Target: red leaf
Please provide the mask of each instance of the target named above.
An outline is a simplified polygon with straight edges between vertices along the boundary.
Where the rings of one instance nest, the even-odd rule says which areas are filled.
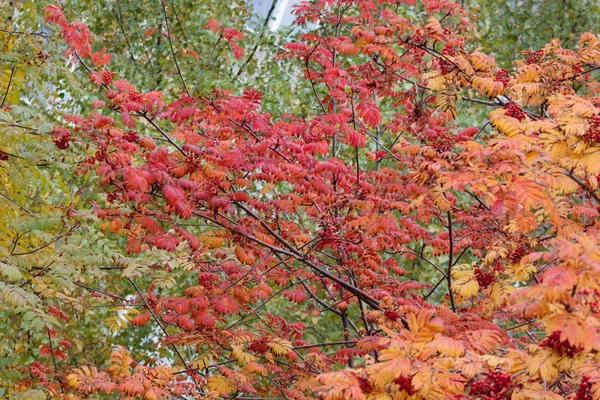
[[[194,318],[197,323],[202,326],[209,327],[213,327],[215,324],[215,318],[205,310],[203,310],[195,314]]]
[[[168,251],[174,251],[179,243],[178,238],[173,235],[169,234],[164,235],[162,234],[158,234],[148,238],[148,243],[158,248],[167,250]]]
[[[150,318],[150,314],[149,312],[145,312],[140,314],[139,314],[132,318],[131,323],[132,325],[137,326],[142,326],[149,322]]]
[[[192,330],[195,326],[193,321],[186,315],[180,315],[177,319],[177,324],[184,329],[188,330]]]
[[[223,155],[223,165],[227,167],[231,167],[237,169],[241,167],[245,162],[246,160],[245,154],[239,149],[232,149],[228,151]]]
[[[350,130],[348,133],[348,137],[349,145],[353,147],[357,147],[362,148],[365,146],[365,135],[362,134],[354,130]]]
[[[105,53],[106,48],[104,46],[101,51],[97,52],[91,54],[91,60],[93,64],[97,67],[101,67],[108,64],[112,58],[112,54],[108,53],[109,54]]]
[[[213,300],[212,305],[213,309],[220,314],[232,314],[237,311],[239,307],[230,296],[222,295],[221,297]]]
[[[289,300],[294,302],[299,303],[305,300],[309,296],[303,291],[298,289],[295,289],[291,290],[287,290],[283,292],[281,294]]]
[[[40,348],[40,354],[43,355],[50,355],[52,354],[52,350],[50,346],[46,345],[42,345]]]
[[[214,19],[209,19],[207,22],[207,23],[204,28],[204,29],[213,30],[214,32],[218,32],[219,31],[221,27],[221,23],[218,21]]]
[[[55,23],[64,27],[68,26],[68,22],[62,11],[61,7],[56,4],[46,6],[45,11],[45,21],[51,23]]]
[[[381,113],[379,109],[375,104],[368,102],[364,102],[359,104],[357,108],[359,114],[367,125],[373,128],[377,127],[381,120]]]
[[[160,225],[157,221],[150,217],[142,217],[137,220],[149,233],[159,233],[163,231],[162,227]]]
[[[144,178],[138,174],[137,170],[133,170],[129,169],[126,174],[127,178],[127,183],[130,188],[143,192],[147,192],[149,188],[148,184]]]

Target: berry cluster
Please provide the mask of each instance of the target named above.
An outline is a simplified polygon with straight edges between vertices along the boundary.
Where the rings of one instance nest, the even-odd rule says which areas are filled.
[[[445,74],[444,75],[449,73],[454,69],[454,65],[453,64],[442,59],[440,59],[439,62],[439,64],[442,74]]]
[[[600,115],[594,115],[589,118],[589,128],[584,135],[584,137],[587,141],[596,143],[600,143]]]
[[[53,141],[57,148],[64,150],[70,147],[71,135],[70,131],[64,128],[55,128],[53,132],[54,136],[54,140]]]
[[[553,78],[555,79],[551,79],[546,82],[548,92],[561,92],[561,89],[563,89],[563,82],[561,79]]]
[[[495,274],[490,272],[484,271],[483,270],[479,268],[475,268],[474,273],[475,273],[475,277],[480,287],[480,288],[484,289],[488,287],[495,282]]]
[[[513,102],[509,102],[503,107],[506,111],[505,115],[515,118],[521,121],[525,118],[527,114],[515,103]]]
[[[108,71],[104,70],[102,73],[102,80],[103,84],[107,86],[111,84],[113,81],[113,80],[115,73],[113,72]]]
[[[571,66],[572,70],[575,74],[579,74],[583,72],[583,68],[582,67],[580,62],[576,63]]]
[[[572,357],[584,349],[570,344],[567,340],[563,341],[560,341],[561,331],[554,331],[543,340],[539,344],[539,346],[545,348],[549,348],[557,352],[561,356],[565,356]]]
[[[434,126],[424,130],[423,135],[425,139],[431,147],[440,152],[444,152],[449,151],[452,147],[453,141],[451,136],[441,127]]]
[[[212,289],[214,285],[218,280],[219,279],[218,275],[210,273],[199,273],[198,279],[199,285],[203,286],[207,289]]]
[[[9,156],[9,154],[5,152],[1,151],[0,152],[0,161],[4,161],[8,160]]]
[[[399,312],[398,312],[394,310],[389,310],[389,309],[384,311],[384,316],[389,320],[394,321],[394,322],[398,320],[400,316]]]
[[[139,140],[139,136],[136,132],[132,130],[128,130],[124,135],[123,137],[126,141],[131,143],[136,142]]]
[[[492,265],[492,269],[496,272],[501,272],[504,270],[504,266],[500,260],[495,260]]]
[[[507,69],[501,68],[496,72],[495,77],[495,81],[503,83],[504,87],[506,87],[510,79],[510,77]]]
[[[128,94],[128,100],[132,102],[137,102],[139,103],[143,102],[143,95],[140,93],[136,91],[133,91]]]
[[[359,387],[363,393],[369,392],[373,390],[373,385],[365,378],[361,376],[356,376],[357,379],[359,383]]]
[[[581,380],[580,385],[575,395],[574,400],[593,400],[592,387],[592,383],[590,382],[590,378],[587,376],[583,376]]]
[[[527,57],[525,61],[528,65],[537,63],[540,61],[544,54],[543,50],[539,49],[541,50],[533,51],[529,51],[526,55],[528,56]]]
[[[479,380],[471,383],[470,394],[474,395],[483,400],[497,400],[504,399],[506,390],[512,385],[512,379],[510,374],[500,371],[491,371],[486,374],[486,379]]]
[[[446,43],[444,47],[441,52],[441,54],[445,55],[449,55],[454,56],[456,53],[455,48],[447,43]]]
[[[401,375],[396,378],[393,382],[399,386],[401,392],[402,390],[406,391],[410,396],[413,392],[412,387],[412,377],[407,377],[403,375]]]
[[[528,251],[528,247],[522,244],[519,244],[515,249],[508,254],[508,259],[512,264],[519,262]]]
[[[381,149],[383,150],[379,150],[375,153],[375,157],[378,161],[382,159],[386,156],[387,153],[386,150],[385,150]]]
[[[250,351],[252,351],[256,353],[263,354],[267,352],[268,351],[267,338],[263,337],[251,343],[247,348]]]

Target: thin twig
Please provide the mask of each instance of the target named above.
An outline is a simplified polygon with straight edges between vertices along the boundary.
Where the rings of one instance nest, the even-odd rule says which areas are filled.
[[[11,72],[7,86],[6,91],[3,98],[2,102],[0,105],[0,109],[3,107],[8,96],[12,81],[16,67],[16,66],[13,65],[11,69]]]
[[[159,0],[161,1],[167,32],[167,39],[170,47],[171,53],[174,59],[174,62],[184,89],[187,95],[190,96],[190,93],[187,86],[177,59],[176,53],[174,49],[171,36],[170,27],[165,1],[166,0]]]

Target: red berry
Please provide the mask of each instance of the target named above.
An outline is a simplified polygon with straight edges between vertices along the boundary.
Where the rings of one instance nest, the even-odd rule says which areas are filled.
[[[539,62],[545,53],[541,49],[537,51],[529,51],[525,54],[528,56],[525,61],[526,61],[526,64],[534,64]]]
[[[484,271],[479,268],[475,268],[474,273],[475,273],[475,277],[479,285],[482,289],[484,289],[488,287],[496,281],[495,274],[494,274],[490,272]]]
[[[136,102],[140,103],[143,102],[143,95],[136,91],[132,91],[134,92],[129,93],[128,97],[129,101]]]
[[[256,353],[263,354],[267,352],[268,351],[267,340],[266,338],[260,338],[249,345],[247,349]]]
[[[510,374],[500,371],[491,371],[486,374],[486,378],[471,383],[469,394],[474,395],[483,400],[497,400],[504,399],[506,390],[512,385],[512,379]]]
[[[106,70],[102,72],[102,78],[103,84],[107,86],[111,84],[113,82],[113,78],[115,74],[114,72],[106,71]]]
[[[397,311],[393,310],[385,310],[384,312],[384,316],[389,320],[393,321],[397,321],[399,319],[400,315]]]
[[[408,377],[401,375],[400,376],[396,378],[393,382],[399,386],[401,391],[403,390],[407,392],[409,395],[413,393],[412,386],[412,377]]]
[[[130,130],[128,131],[127,131],[123,137],[125,140],[131,143],[136,142],[139,140],[139,136],[138,136],[137,132]]]
[[[584,349],[581,347],[577,347],[570,344],[567,340],[563,341],[560,341],[561,331],[554,331],[543,340],[539,344],[539,346],[545,348],[549,348],[557,352],[561,356],[565,355],[569,357],[574,357],[578,353]]]
[[[528,248],[525,245],[519,244],[513,251],[509,253],[508,258],[508,260],[512,263],[516,263],[520,261],[527,252]]]
[[[503,83],[504,87],[506,87],[510,79],[507,69],[501,68],[496,72],[495,76],[495,80],[499,82]]]
[[[583,136],[585,140],[595,143],[600,143],[600,115],[594,115],[589,118],[589,128]]]
[[[504,107],[506,111],[505,115],[518,119],[520,121],[522,121],[527,115],[516,103],[512,102],[508,102]]]
[[[591,389],[592,389],[592,384],[590,381],[589,377],[585,376],[583,376],[581,380],[580,385],[575,395],[574,400],[593,400],[593,397]]]
[[[360,376],[356,376],[356,377],[359,382],[359,386],[362,392],[370,392],[373,388],[372,384],[366,379]]]

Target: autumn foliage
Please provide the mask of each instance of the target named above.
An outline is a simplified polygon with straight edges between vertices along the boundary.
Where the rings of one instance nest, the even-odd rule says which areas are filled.
[[[107,200],[94,205],[102,230],[122,247],[122,257],[115,258],[115,271],[132,291],[127,301],[142,304],[138,314],[107,321],[111,329],[145,330],[148,338],[172,349],[172,358],[147,363],[119,345],[103,365],[69,365],[69,339],[41,350],[40,361],[17,367],[31,371],[30,385],[44,387],[53,397],[71,399],[101,396],[154,399],[178,395],[182,398],[389,399],[600,399],[600,192],[600,86],[594,72],[600,67],[600,39],[589,33],[582,36],[576,49],[565,49],[557,39],[540,49],[524,51],[511,70],[498,68],[493,57],[478,51],[468,40],[469,16],[457,3],[437,0],[405,1],[400,12],[395,0],[321,0],[296,6],[297,24],[317,23],[318,28],[285,45],[278,55],[280,62],[297,63],[314,95],[310,117],[262,112],[262,87],[235,93],[219,89],[195,94],[174,61],[173,73],[181,76],[179,94],[139,89],[111,67],[111,55],[95,46],[86,24],[70,20],[57,4],[46,8],[46,20],[62,32],[68,57],[97,89],[90,113],[69,115],[52,132],[57,151],[80,154],[76,172],[101,185]],[[242,57],[241,32],[212,20],[201,33],[221,37],[237,58]],[[58,302],[50,312],[69,325],[69,310]],[[331,336],[321,340],[309,328],[321,325]],[[164,262],[147,263],[149,253],[162,254]],[[470,116],[482,117],[474,127],[467,123]]]

